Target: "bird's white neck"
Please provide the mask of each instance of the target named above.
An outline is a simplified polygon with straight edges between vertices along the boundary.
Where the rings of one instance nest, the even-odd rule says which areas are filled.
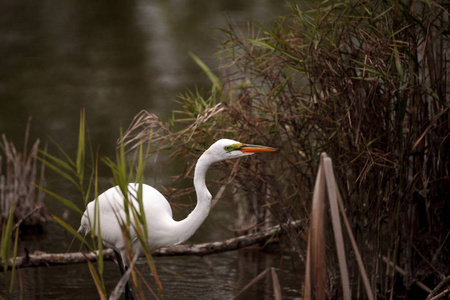
[[[178,222],[177,227],[179,235],[179,244],[185,241],[191,237],[201,225],[208,215],[211,207],[211,195],[206,186],[205,178],[207,171],[213,162],[209,154],[206,151],[198,160],[195,168],[194,179],[194,184],[197,196],[197,203],[194,209],[185,219]]]

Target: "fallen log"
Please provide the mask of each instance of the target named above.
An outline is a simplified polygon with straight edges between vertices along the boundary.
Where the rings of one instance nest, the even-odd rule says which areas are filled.
[[[304,223],[300,221],[294,221],[269,228],[261,232],[241,236],[221,241],[190,245],[186,244],[157,249],[152,252],[152,257],[171,256],[185,256],[189,255],[202,256],[225,252],[239,249],[257,244],[266,243],[270,243],[275,238],[290,232],[299,230]],[[90,252],[86,253],[79,252],[67,253],[46,253],[40,252],[37,253],[16,257],[15,268],[23,268],[64,265],[85,263],[88,261],[97,262],[97,253]],[[102,252],[104,260],[115,260],[115,255],[111,249],[106,249]],[[8,269],[11,269],[12,263],[12,258],[9,263]],[[0,271],[3,271],[3,267],[0,265]]]

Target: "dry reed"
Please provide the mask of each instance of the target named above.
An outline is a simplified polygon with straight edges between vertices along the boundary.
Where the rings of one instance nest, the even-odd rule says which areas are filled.
[[[159,141],[166,149],[172,147],[173,157],[189,155],[186,176],[192,176],[192,163],[203,149],[217,139],[224,137],[280,147],[281,151],[269,161],[261,156],[251,161],[223,162],[223,170],[232,169],[232,175],[222,174],[224,182],[231,175],[244,193],[233,196],[236,208],[245,208],[239,220],[251,220],[253,228],[275,221],[282,222],[292,219],[308,219],[320,153],[325,152],[333,158],[337,186],[342,196],[340,200],[346,211],[348,225],[355,234],[353,241],[361,250],[360,257],[348,258],[350,289],[357,289],[360,281],[356,270],[363,259],[368,270],[370,285],[378,288],[378,297],[416,295],[415,282],[425,279],[433,285],[439,283],[441,274],[450,273],[449,251],[445,244],[450,224],[446,216],[450,215],[448,166],[450,161],[449,78],[450,37],[448,33],[449,15],[442,1],[415,2],[401,1],[388,2],[370,1],[322,1],[309,8],[301,8],[294,2],[290,16],[280,18],[269,28],[250,23],[247,29],[232,27],[222,29],[225,39],[217,54],[222,61],[220,81],[203,63],[201,67],[213,79],[211,93],[187,92],[181,96],[182,110],[175,113],[172,119],[160,125],[164,133]],[[380,258],[383,254],[406,271],[407,276],[399,280]],[[290,240],[300,256],[304,255],[304,239],[296,237]],[[328,287],[329,296],[336,295],[338,286],[332,281]],[[235,223],[236,228],[249,228],[249,224]],[[327,263],[335,261],[333,257],[327,256]]]
[[[25,133],[24,148],[22,152],[17,151],[13,143],[8,141],[4,133],[0,142],[0,148],[4,154],[4,158],[0,154],[0,223],[3,223],[8,218],[11,206],[14,206],[14,219],[16,223],[27,225],[36,225],[45,222],[44,209],[44,195],[40,190],[36,191],[35,185],[39,179],[42,184],[44,177],[44,167],[38,168],[38,158],[37,158],[40,141],[36,140],[29,151],[28,146],[28,140],[30,124],[29,122]],[[4,161],[4,168],[2,164]]]

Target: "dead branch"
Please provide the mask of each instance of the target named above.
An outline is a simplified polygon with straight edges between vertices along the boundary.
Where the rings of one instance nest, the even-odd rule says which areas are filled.
[[[189,245],[185,244],[176,246],[158,249],[152,252],[153,257],[168,256],[184,256],[191,255],[202,256],[225,252],[235,250],[257,244],[274,242],[274,238],[291,232],[301,230],[303,223],[298,220],[272,227],[262,232],[251,234],[216,242]],[[75,252],[73,253],[45,253],[31,254],[24,256],[16,257],[16,268],[24,268],[76,264],[85,263],[88,261],[97,262],[97,253],[90,252],[88,253]],[[115,260],[114,252],[110,249],[103,250],[103,260]],[[12,263],[11,258],[8,268],[10,270]],[[0,265],[0,271],[3,271],[3,267]]]
[[[397,265],[395,264],[386,257],[384,256],[382,256],[383,261],[391,267],[394,267],[395,271],[402,275],[403,276],[407,276],[407,272],[403,269]],[[432,293],[432,290],[427,286],[421,282],[420,281],[416,281],[415,284],[423,290],[429,293]]]
[[[450,276],[447,276],[438,284],[428,296],[426,299],[429,300],[435,300],[445,296],[446,294],[450,292],[450,286],[449,286],[443,291],[439,294],[437,294],[444,286],[449,284],[450,282]]]

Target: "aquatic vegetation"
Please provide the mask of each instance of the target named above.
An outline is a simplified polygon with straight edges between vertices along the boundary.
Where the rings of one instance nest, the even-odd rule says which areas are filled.
[[[14,221],[23,225],[38,226],[45,222],[44,205],[44,193],[36,189],[34,184],[38,184],[44,180],[44,166],[39,166],[38,154],[40,143],[39,138],[34,142],[30,149],[28,149],[30,121],[25,132],[24,145],[22,152],[18,151],[13,143],[9,141],[4,133],[0,142],[0,224],[6,223],[6,221],[10,216],[12,207]]]
[[[266,27],[252,23],[246,28],[231,27],[222,30],[225,38],[217,54],[221,62],[220,70],[211,70],[197,58],[195,59],[211,80],[211,91],[188,91],[180,96],[181,110],[175,111],[172,120],[162,122],[142,112],[132,127],[136,135],[140,124],[141,136],[146,132],[159,132],[154,144],[171,148],[173,157],[187,153],[193,159],[205,145],[222,136],[277,146],[281,152],[269,162],[257,160],[240,164],[229,164],[224,169],[233,168],[233,182],[222,185],[231,190],[245,190],[245,194],[235,194],[231,197],[240,216],[236,221],[235,228],[257,230],[274,222],[309,218],[310,204],[321,153],[325,152],[333,159],[337,182],[346,211],[371,279],[371,287],[378,287],[378,294],[388,297],[390,293],[404,295],[428,292],[416,289],[415,282],[425,278],[433,287],[442,280],[442,274],[448,274],[448,223],[445,216],[449,214],[448,170],[449,154],[448,99],[449,15],[441,1],[418,2],[340,1],[318,1],[305,8],[293,2],[290,15],[281,18],[272,26]],[[383,257],[405,269],[407,274],[401,281],[392,267],[383,261]],[[328,295],[335,296],[339,291],[336,275],[330,275]],[[304,256],[304,240],[301,235],[291,241],[300,256]],[[185,176],[193,176],[189,161]],[[356,276],[351,279],[354,287],[361,283]],[[352,257],[348,266],[356,266]]]
[[[0,252],[0,263],[5,273],[1,275],[9,282],[9,293],[12,294],[15,280],[15,268],[18,245],[20,226],[26,225],[31,227],[40,226],[47,220],[44,214],[44,194],[36,189],[34,185],[39,180],[42,184],[44,176],[44,169],[42,165],[39,173],[37,154],[40,141],[37,139],[28,153],[28,140],[30,125],[30,121],[27,126],[24,142],[24,147],[23,152],[17,151],[13,143],[8,141],[4,133],[0,142],[0,186],[0,233],[1,237]],[[3,158],[2,154],[5,156],[5,168],[2,167]],[[8,276],[8,269],[12,270]]]

